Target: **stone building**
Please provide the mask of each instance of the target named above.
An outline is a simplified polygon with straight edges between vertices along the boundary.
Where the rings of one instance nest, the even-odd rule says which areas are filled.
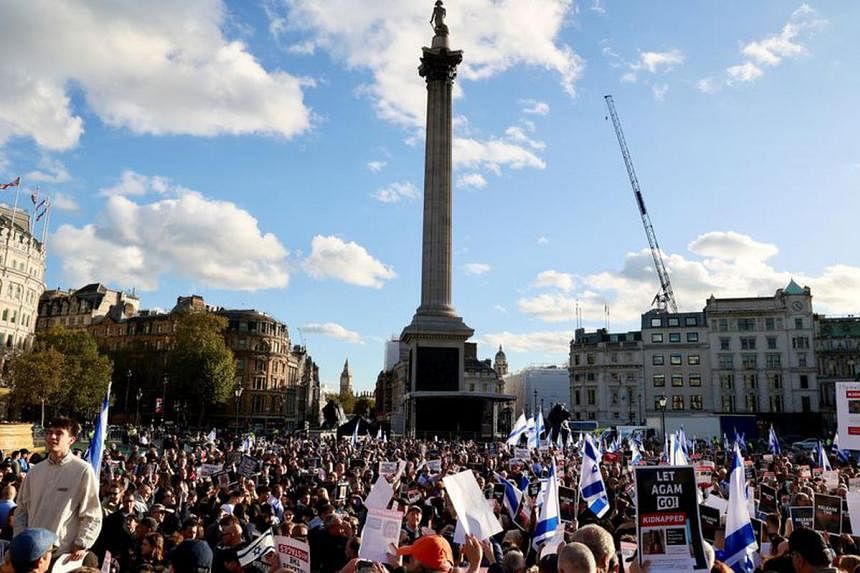
[[[350,395],[353,393],[353,387],[352,383],[353,377],[349,365],[348,359],[346,359],[340,377],[339,392],[341,396]]]
[[[843,317],[827,317],[823,315],[814,315],[815,334],[814,339],[814,346],[817,364],[817,372],[820,391],[820,409],[825,430],[829,436],[836,428],[836,401],[835,382],[857,381],[860,370],[860,317],[851,316]]]
[[[570,381],[570,408],[573,420],[592,420],[601,425],[637,425],[644,417],[642,378],[643,374],[643,354],[641,333],[637,331],[622,333],[609,333],[605,328],[589,333],[580,328],[575,331],[575,336],[570,345],[569,377]]]
[[[557,403],[561,403],[570,411],[571,388],[569,372],[565,366],[549,365],[531,365],[513,374],[509,374],[504,377],[505,391],[515,396],[516,400],[512,410],[517,416],[522,412],[530,415],[543,403],[545,415]]]
[[[37,320],[39,299],[45,288],[44,280],[46,253],[44,244],[34,236],[33,223],[28,213],[21,209],[13,209],[0,204],[0,288],[0,359],[5,362],[6,355],[17,350],[26,349],[31,346]]]

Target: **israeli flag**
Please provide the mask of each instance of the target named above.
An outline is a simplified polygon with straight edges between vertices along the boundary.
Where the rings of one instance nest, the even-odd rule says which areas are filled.
[[[523,492],[513,485],[510,481],[506,479],[498,473],[494,471],[494,475],[497,481],[505,486],[503,504],[507,511],[512,521],[516,522],[517,515],[519,511],[523,498]]]
[[[85,458],[91,465],[94,471],[97,481],[100,475],[103,455],[106,435],[108,428],[108,418],[110,387],[110,381],[101,405],[99,414],[96,420],[93,436]]]
[[[743,433],[738,434],[735,428],[735,441],[742,451],[745,451],[748,447],[745,438],[745,434]]]
[[[638,445],[635,441],[631,441],[630,445],[631,451],[631,464],[635,466],[641,462],[642,458],[641,452]]]
[[[677,440],[680,444],[681,449],[685,458],[689,456],[688,442],[683,426],[682,426],[676,432],[677,436]]]
[[[590,435],[586,435],[582,454],[582,463],[579,482],[581,498],[586,501],[589,509],[600,519],[609,509],[609,501],[600,470],[597,449]]]
[[[207,441],[215,442],[217,439],[217,433],[215,428],[213,428],[207,435]]]
[[[535,449],[539,449],[541,444],[541,434],[544,429],[544,421],[543,417],[542,412],[539,411],[535,418],[534,430],[533,439],[529,445]]]
[[[352,447],[356,447],[358,443],[358,432],[360,420],[361,419],[357,417],[355,418],[356,422],[351,439],[351,445]]]
[[[676,434],[669,437],[669,465],[688,465],[688,460],[683,450],[682,444],[683,444],[682,438],[677,434]]]
[[[781,449],[777,435],[772,424],[769,429],[769,449],[773,455],[778,455],[781,453]]]
[[[846,450],[840,449],[838,443],[838,432],[834,436],[831,448],[831,450],[842,463],[849,463],[851,459],[850,453]]]
[[[726,519],[724,550],[724,562],[728,565],[737,573],[752,573],[755,567],[751,556],[758,550],[754,531],[751,524],[745,491],[745,476],[743,459],[740,452],[739,443],[734,445],[734,453],[731,465],[729,487],[728,505]]]
[[[506,441],[507,445],[514,446],[518,444],[522,436],[528,434],[529,428],[529,421],[526,419],[524,411],[517,420],[513,428]]]
[[[817,461],[820,468],[824,471],[831,471],[832,468],[825,450],[822,446],[820,440],[817,444],[817,454],[818,459]]]
[[[539,518],[536,524],[533,539],[533,547],[537,548],[539,544],[550,540],[557,535],[557,531],[561,525],[560,516],[560,510],[558,490],[558,483],[555,462],[553,461],[548,478],[546,489],[546,493],[543,500]]]
[[[238,561],[243,568],[256,560],[260,559],[268,553],[275,550],[274,539],[271,528],[252,542],[246,547],[237,551]]]

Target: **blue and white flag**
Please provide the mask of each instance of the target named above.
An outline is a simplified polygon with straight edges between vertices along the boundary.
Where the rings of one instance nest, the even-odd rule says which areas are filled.
[[[356,422],[353,433],[351,439],[351,445],[352,447],[356,447],[358,443],[358,431],[360,422],[360,418],[357,417],[355,418]]]
[[[89,447],[85,458],[91,465],[95,473],[97,481],[100,475],[106,435],[108,430],[108,417],[110,390],[110,381],[101,405],[98,417],[95,423],[95,427],[92,440]]]
[[[215,428],[213,428],[206,437],[207,441],[215,442],[217,439],[217,433]]]
[[[745,451],[748,447],[745,438],[745,434],[743,433],[738,434],[737,430],[735,428],[735,441],[742,451]]]
[[[688,465],[689,463],[682,446],[682,437],[678,434],[670,435],[669,444],[669,465],[677,466],[678,465]]]
[[[503,504],[507,511],[511,519],[515,524],[519,524],[522,520],[517,518],[520,517],[523,501],[523,492],[512,483],[496,472],[493,473],[499,483],[505,485]]]
[[[831,471],[832,468],[825,450],[819,440],[817,443],[817,463],[820,468],[824,471]]]
[[[519,443],[522,436],[528,434],[529,426],[529,421],[526,419],[524,411],[517,420],[512,430],[506,440],[507,445],[511,446],[515,446]]]
[[[679,446],[685,458],[689,457],[688,441],[684,429],[682,425],[676,432],[677,440],[679,442]]]
[[[275,550],[273,534],[271,528],[252,542],[246,547],[237,551],[238,561],[243,568],[256,560],[261,558],[268,553]]]
[[[529,447],[532,447],[536,449],[540,449],[541,439],[541,435],[544,429],[544,421],[543,417],[542,412],[539,411],[535,418],[534,428],[533,433],[532,440],[530,440]]]
[[[597,449],[590,435],[586,435],[582,455],[582,463],[579,481],[579,486],[581,497],[587,504],[589,509],[600,519],[609,509],[609,501],[600,470]]]
[[[837,459],[843,463],[849,463],[851,459],[850,453],[846,450],[840,449],[838,443],[838,431],[834,436],[831,448],[832,453],[836,455]]]
[[[558,483],[555,462],[553,461],[548,478],[546,489],[546,493],[544,497],[539,517],[535,527],[533,539],[533,547],[537,547],[541,543],[548,541],[557,535],[557,531],[561,525],[560,516],[560,508],[558,490]]]
[[[728,452],[731,448],[729,441],[725,433],[724,431],[722,439],[724,452]]]
[[[726,519],[724,550],[724,562],[728,565],[737,573],[752,573],[755,567],[753,561],[752,556],[758,549],[754,530],[751,524],[746,495],[744,463],[740,451],[739,445],[735,443],[733,458],[731,464],[729,486],[728,505]]]
[[[781,453],[781,449],[777,435],[772,424],[769,429],[769,449],[773,455],[778,455]]]
[[[630,442],[631,456],[631,464],[634,466],[638,465],[641,462],[642,458],[641,452],[638,445],[635,440]]]

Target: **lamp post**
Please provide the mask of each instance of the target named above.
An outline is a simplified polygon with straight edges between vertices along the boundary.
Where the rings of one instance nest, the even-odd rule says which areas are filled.
[[[161,415],[162,413],[161,419],[163,425],[166,418],[166,388],[168,381],[168,376],[164,375],[162,380],[163,388],[162,396]]]
[[[131,369],[128,369],[126,375],[126,384],[124,400],[123,411],[124,415],[127,421],[128,409],[128,403],[130,386],[132,375]]]
[[[234,394],[236,403],[235,416],[235,423],[238,433],[239,423],[239,412],[240,398],[243,392],[243,388],[244,387],[240,386],[234,390]]]
[[[661,428],[664,439],[666,434],[665,413],[667,403],[667,399],[665,395],[661,395],[658,399],[657,405],[661,412]]]
[[[139,387],[136,393],[136,412],[135,425],[139,427],[140,425],[140,403],[143,396],[143,390]]]

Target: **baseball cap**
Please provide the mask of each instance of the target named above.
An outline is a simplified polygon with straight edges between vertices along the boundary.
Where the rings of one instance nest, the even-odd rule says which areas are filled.
[[[821,535],[817,532],[811,529],[805,528],[800,528],[793,531],[789,538],[789,551],[798,553],[805,561],[814,566],[827,566],[830,562],[829,551]]]
[[[212,566],[213,554],[207,543],[201,540],[186,540],[181,543],[168,554],[168,561],[177,571],[190,572],[190,573],[209,572]]]
[[[24,530],[13,538],[9,549],[10,555],[10,560],[13,565],[22,565],[31,563],[37,560],[54,547],[57,542],[57,538],[56,534],[46,529],[36,528],[30,528]]]
[[[412,545],[399,547],[397,551],[397,555],[405,555],[410,556],[429,569],[440,571],[448,571],[452,569],[454,561],[451,546],[442,536],[436,535],[429,535],[418,538]]]

